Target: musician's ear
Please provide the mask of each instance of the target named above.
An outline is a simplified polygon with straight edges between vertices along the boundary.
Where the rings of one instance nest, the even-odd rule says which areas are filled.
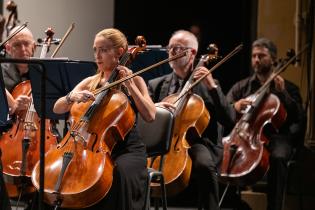
[[[36,46],[37,47],[35,43],[35,41],[32,48],[32,55],[33,57],[36,50]]]
[[[7,54],[11,55],[11,51],[12,49],[11,44],[10,46],[7,42],[5,45],[5,49],[6,53],[9,53]]]
[[[195,55],[196,55],[197,52],[196,49],[192,48],[191,51],[192,54]]]
[[[119,58],[123,55],[125,50],[123,49],[125,48],[119,47],[116,51],[117,57]]]

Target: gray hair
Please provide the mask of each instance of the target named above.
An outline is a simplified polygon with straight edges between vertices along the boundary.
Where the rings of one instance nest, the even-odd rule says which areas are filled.
[[[179,30],[175,31],[172,35],[171,38],[179,34],[181,34],[185,36],[188,40],[190,45],[190,47],[194,48],[197,52],[198,50],[198,42],[197,38],[194,34],[189,31],[185,30]]]
[[[268,49],[272,58],[275,60],[277,57],[277,48],[275,44],[270,40],[266,38],[258,38],[260,39],[255,40],[252,45],[252,47],[264,47]]]

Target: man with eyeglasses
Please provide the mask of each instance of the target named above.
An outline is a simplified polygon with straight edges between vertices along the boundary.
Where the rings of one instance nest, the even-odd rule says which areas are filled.
[[[28,59],[34,56],[34,54],[36,47],[35,41],[32,32],[28,28],[24,28],[9,40],[5,46],[6,53],[8,57],[15,59]],[[1,63],[2,71],[4,82],[5,88],[11,93],[17,85],[24,81],[29,80],[29,68],[28,64],[24,63]],[[31,96],[21,94],[14,99],[16,104],[14,105],[18,106],[18,109],[22,109],[27,110],[31,101]],[[52,125],[51,127],[52,131],[59,137],[59,133],[56,128],[57,121],[51,121]],[[31,209],[33,204],[32,202],[37,203],[32,199],[26,201],[27,205],[26,209]],[[12,34],[20,27],[15,27],[9,32]],[[10,114],[15,114],[11,112]]]
[[[192,168],[189,185],[194,186],[198,189],[198,209],[208,209],[215,210],[219,209],[219,199],[217,173],[217,165],[222,157],[222,144],[223,126],[230,130],[233,126],[234,112],[225,99],[225,97],[217,81],[215,81],[210,73],[196,86],[191,91],[202,98],[210,115],[210,121],[201,137],[187,133],[186,138],[190,143],[189,155],[192,161]],[[161,101],[166,97],[181,90],[185,83],[192,73],[195,81],[210,72],[206,67],[199,67],[195,70],[193,65],[198,49],[198,41],[194,34],[185,30],[180,30],[173,33],[169,41],[168,50],[169,57],[173,56],[185,50],[188,51],[186,56],[170,62],[173,72],[169,74],[149,81],[148,83],[150,95],[157,106],[163,106],[172,110],[177,109],[173,104]],[[164,164],[168,164],[166,161]]]
[[[19,59],[28,59],[33,56],[36,48],[35,41],[31,32],[28,28],[25,28],[11,38],[8,42],[5,47],[6,52],[10,58]],[[2,65],[2,71],[5,84],[5,87],[11,92],[15,86],[21,82],[29,79],[28,73],[29,69],[27,64],[20,64],[6,63]],[[17,30],[17,26],[16,28],[12,29],[11,33]]]

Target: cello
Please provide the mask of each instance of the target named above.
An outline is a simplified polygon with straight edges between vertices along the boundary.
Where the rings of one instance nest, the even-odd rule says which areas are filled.
[[[17,197],[22,195],[22,193],[26,194],[34,192],[36,190],[31,182],[31,173],[36,163],[38,162],[40,153],[40,119],[34,107],[33,99],[31,96],[31,85],[29,80],[26,80],[17,85],[13,90],[12,95],[16,99],[19,95],[26,95],[31,97],[31,101],[26,111],[21,111],[16,113],[16,119],[11,129],[1,136],[0,146],[3,153],[2,157],[4,178],[6,183],[7,190],[10,197]],[[49,119],[45,119],[46,123],[45,132],[45,136],[46,142],[45,151],[47,151],[51,148],[57,146],[57,135],[52,132],[51,123]],[[47,32],[47,37],[41,54],[44,56],[47,52],[49,40],[53,39],[52,38],[53,33],[50,28]]]
[[[194,81],[193,75],[194,71],[191,74],[180,93],[169,95],[161,101],[174,104],[175,108],[173,111],[175,119],[171,142],[170,151],[164,156],[163,167],[160,166],[160,157],[148,160],[148,165],[152,168],[157,169],[162,168],[163,172],[165,185],[168,195],[174,195],[180,192],[187,187],[190,179],[192,161],[188,153],[188,149],[190,148],[190,143],[186,137],[187,132],[192,132],[201,137],[202,134],[207,127],[210,119],[210,115],[205,105],[203,100],[200,96],[193,94],[189,91]],[[218,48],[212,43],[209,48],[209,54],[202,55],[195,69],[208,63],[217,60],[218,56]],[[160,194],[160,188],[158,184],[154,183],[151,184],[152,194],[155,196]]]
[[[44,189],[44,198],[45,202],[56,207],[73,208],[83,208],[94,205],[106,196],[112,186],[114,164],[111,158],[111,153],[117,142],[121,142],[133,127],[135,122],[135,114],[126,95],[119,90],[111,88],[101,91],[97,94],[94,102],[90,101],[83,103],[74,103],[70,110],[70,121],[71,125],[69,131],[55,149],[48,151],[45,155],[45,176],[50,178],[45,180]],[[144,39],[137,39],[139,47],[132,48],[121,57],[118,65],[125,65],[133,55],[134,56],[146,46]],[[39,189],[39,163],[34,168],[32,175],[32,181],[36,188]],[[110,84],[117,80],[118,75],[118,71],[115,66],[107,82]]]
[[[290,58],[285,60],[286,63],[281,63],[260,88],[253,94],[247,98],[253,103],[249,105],[228,136],[223,138],[222,142],[224,147],[223,158],[221,165],[220,180],[236,185],[249,185],[254,183],[263,177],[267,172],[269,168],[269,153],[265,146],[268,142],[268,138],[264,135],[263,130],[266,124],[270,124],[275,131],[281,128],[281,127],[286,120],[287,114],[285,109],[278,97],[269,91],[270,85],[274,78],[284,71],[289,64],[295,61],[297,57],[301,52]]]

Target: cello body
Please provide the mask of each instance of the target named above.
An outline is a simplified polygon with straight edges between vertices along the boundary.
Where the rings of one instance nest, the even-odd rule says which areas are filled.
[[[201,97],[197,95],[193,94],[185,98],[185,99],[181,106],[179,106],[174,115],[175,119],[171,143],[170,150],[164,157],[164,163],[162,167],[166,189],[168,195],[174,195],[180,192],[189,185],[192,163],[192,161],[188,153],[188,148],[189,150],[191,141],[187,140],[186,135],[188,131],[200,137],[208,125],[210,118],[209,113]],[[178,94],[174,94],[167,97],[162,101],[173,103],[178,98]],[[153,183],[151,186],[153,192],[153,196],[160,195],[160,187]],[[159,169],[159,158],[156,158],[153,163],[149,162],[151,168]]]
[[[21,188],[24,184],[23,194],[34,192],[35,190],[31,182],[31,173],[36,163],[38,162],[40,153],[40,119],[35,110],[28,109],[27,111],[23,111],[16,113],[16,119],[11,129],[5,133],[1,138],[0,145],[2,152],[3,173],[8,193],[10,197],[18,197],[22,189]],[[57,135],[52,133],[50,120],[46,118],[45,137],[45,152],[54,147],[58,144]],[[22,82],[15,87],[12,93],[13,97],[16,98],[20,95],[30,95],[31,89],[30,80]]]
[[[202,98],[196,94],[192,94],[189,90],[194,82],[193,73],[192,72],[180,93],[169,95],[161,101],[174,104],[176,108],[174,115],[175,119],[171,143],[170,150],[164,157],[163,165],[160,167],[160,158],[155,158],[154,161],[148,160],[148,165],[157,170],[162,168],[167,195],[171,196],[180,192],[188,186],[190,178],[192,165],[192,161],[188,153],[188,150],[193,142],[189,142],[186,135],[189,133],[195,137],[200,138],[202,134],[208,126],[210,119],[210,115],[206,107]],[[218,58],[218,48],[214,43],[208,46],[212,53],[202,55],[195,69],[211,61],[216,61]],[[161,196],[160,187],[156,184],[152,183],[151,186],[153,196]]]
[[[278,97],[273,94],[266,94],[261,102],[257,104],[257,105],[251,113],[245,113],[237,123],[229,135],[223,138],[224,151],[221,169],[220,180],[237,185],[249,185],[254,183],[259,180],[265,175],[269,168],[269,153],[265,146],[268,142],[268,138],[263,133],[263,128],[270,122],[274,129],[279,129],[286,119],[286,112]]]
[[[70,111],[70,129],[56,149],[48,151],[45,155],[45,166],[44,170],[46,179],[43,187],[45,202],[58,208],[58,207],[75,209],[88,207],[97,203],[106,196],[112,185],[114,164],[111,158],[111,153],[117,142],[124,140],[135,124],[136,118],[134,111],[127,96],[121,91],[114,88],[103,89],[97,93],[95,87],[94,88],[95,101],[91,101],[76,103],[72,104]],[[142,36],[138,36],[136,42],[140,47],[135,47],[124,53],[115,67],[112,71],[107,81],[108,86],[113,83],[118,79],[119,75],[117,68],[118,65],[126,65],[129,60],[146,47],[146,42]],[[38,190],[40,186],[40,170],[39,163],[37,163],[32,174],[32,182]]]
[[[70,111],[71,121],[71,127],[66,135],[56,149],[48,151],[45,155],[45,176],[50,178],[45,180],[44,189],[44,200],[49,204],[56,205],[56,201],[60,202],[58,206],[65,208],[84,208],[95,204],[106,196],[112,184],[114,166],[110,156],[112,150],[117,141],[123,140],[125,136],[132,128],[135,122],[135,115],[126,95],[119,91],[115,90],[110,90],[107,96],[103,98],[101,102],[94,111],[90,118],[85,118],[86,114],[82,117],[83,114],[88,112],[89,108],[93,106],[91,101],[84,103],[74,103]],[[36,188],[39,189],[39,164],[37,164],[33,170],[32,181]]]

